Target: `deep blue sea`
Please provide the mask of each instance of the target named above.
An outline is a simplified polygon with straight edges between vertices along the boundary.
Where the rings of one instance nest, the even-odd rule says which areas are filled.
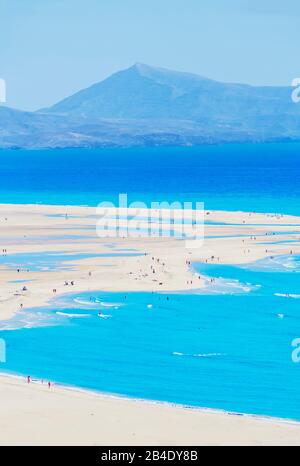
[[[143,201],[149,203],[156,200],[185,201],[190,200],[204,202],[207,209],[262,211],[300,214],[300,143],[279,144],[229,145],[205,146],[194,148],[148,148],[77,150],[17,151],[0,151],[0,202],[95,205],[104,200],[117,201],[119,193],[128,193],[129,201]]]
[[[0,337],[7,341],[7,364],[0,364],[0,370],[95,390],[128,396],[236,412],[272,416],[300,420],[300,365],[292,361],[292,341],[300,337],[300,257],[278,257],[241,267],[193,264],[195,272],[216,279],[214,286],[194,294],[120,293],[84,293],[53,302],[51,308],[33,310],[1,324]],[[116,200],[119,193],[128,193],[130,201],[204,201],[207,209],[258,211],[300,215],[300,144],[270,144],[266,145],[215,146],[196,148],[121,149],[50,151],[0,151],[0,202],[98,205],[102,200]],[[59,267],[60,256],[49,261],[40,255],[30,257],[32,267]],[[5,265],[14,267],[14,257]]]

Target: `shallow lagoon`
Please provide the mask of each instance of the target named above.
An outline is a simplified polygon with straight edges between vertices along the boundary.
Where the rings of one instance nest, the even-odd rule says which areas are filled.
[[[52,309],[38,309],[18,315],[10,322],[1,323],[0,338],[5,338],[8,345],[8,361],[0,367],[4,371],[37,377],[105,392],[238,412],[260,414],[300,420],[300,365],[292,363],[292,340],[300,337],[300,278],[297,258],[287,257],[243,267],[203,265],[197,267],[198,273],[216,278],[214,284],[197,294],[177,294],[169,295],[145,293],[113,294],[100,292],[92,297],[88,294],[69,296],[69,300],[53,302]],[[188,148],[152,148],[52,151],[0,151],[0,197],[2,203],[27,203],[95,205],[102,201],[117,202],[119,193],[128,193],[129,201],[145,201],[148,205],[153,201],[204,201],[207,209],[268,212],[300,215],[300,144],[279,144],[234,145]],[[96,228],[92,225],[80,228],[90,230]]]

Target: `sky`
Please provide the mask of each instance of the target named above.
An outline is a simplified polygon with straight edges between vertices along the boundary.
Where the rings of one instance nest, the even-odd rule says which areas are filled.
[[[0,0],[0,78],[5,79],[7,91],[7,105],[25,110],[34,110],[51,105],[65,97],[137,62],[198,74],[224,82],[239,82],[257,85],[290,85],[293,79],[300,76],[300,0],[50,0]]]

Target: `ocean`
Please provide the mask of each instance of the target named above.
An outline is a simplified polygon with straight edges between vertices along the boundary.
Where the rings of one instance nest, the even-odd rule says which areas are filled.
[[[102,392],[239,413],[252,414],[300,420],[300,365],[292,361],[292,342],[300,336],[300,258],[291,256],[261,261],[241,267],[200,264],[193,264],[196,273],[215,278],[215,285],[195,294],[123,293],[104,292],[75,294],[53,302],[49,308],[32,310],[24,316],[21,312],[11,321],[1,323],[0,337],[7,342],[7,362],[0,365],[0,371],[33,377]],[[168,148],[35,151],[0,151],[0,202],[95,205],[104,200],[117,201],[118,193],[127,193],[130,201],[202,201],[207,209],[271,212],[300,215],[300,144],[259,144],[255,145],[214,146],[195,148]],[[30,257],[37,268],[47,266],[47,257]],[[55,267],[59,258],[55,257],[49,266]]]

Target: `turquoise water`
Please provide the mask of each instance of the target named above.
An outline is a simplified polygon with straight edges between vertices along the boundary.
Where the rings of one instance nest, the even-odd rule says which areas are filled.
[[[265,260],[242,267],[194,264],[195,272],[214,278],[203,291],[194,294],[106,293],[71,295],[63,301],[53,302],[50,308],[21,312],[11,321],[1,323],[0,337],[7,341],[7,363],[0,366],[0,370],[56,381],[65,384],[134,397],[179,403],[234,412],[258,414],[300,420],[300,366],[292,362],[292,341],[300,336],[300,259],[292,256]],[[102,200],[117,201],[118,193],[128,193],[130,201],[144,201],[149,205],[151,201],[203,201],[207,209],[271,212],[300,215],[300,144],[251,145],[203,147],[199,148],[113,149],[82,151],[0,151],[0,202],[98,205]],[[61,267],[61,258],[31,258],[32,267]],[[29,257],[0,258],[6,266],[26,265]],[[295,235],[299,233],[295,224]]]

